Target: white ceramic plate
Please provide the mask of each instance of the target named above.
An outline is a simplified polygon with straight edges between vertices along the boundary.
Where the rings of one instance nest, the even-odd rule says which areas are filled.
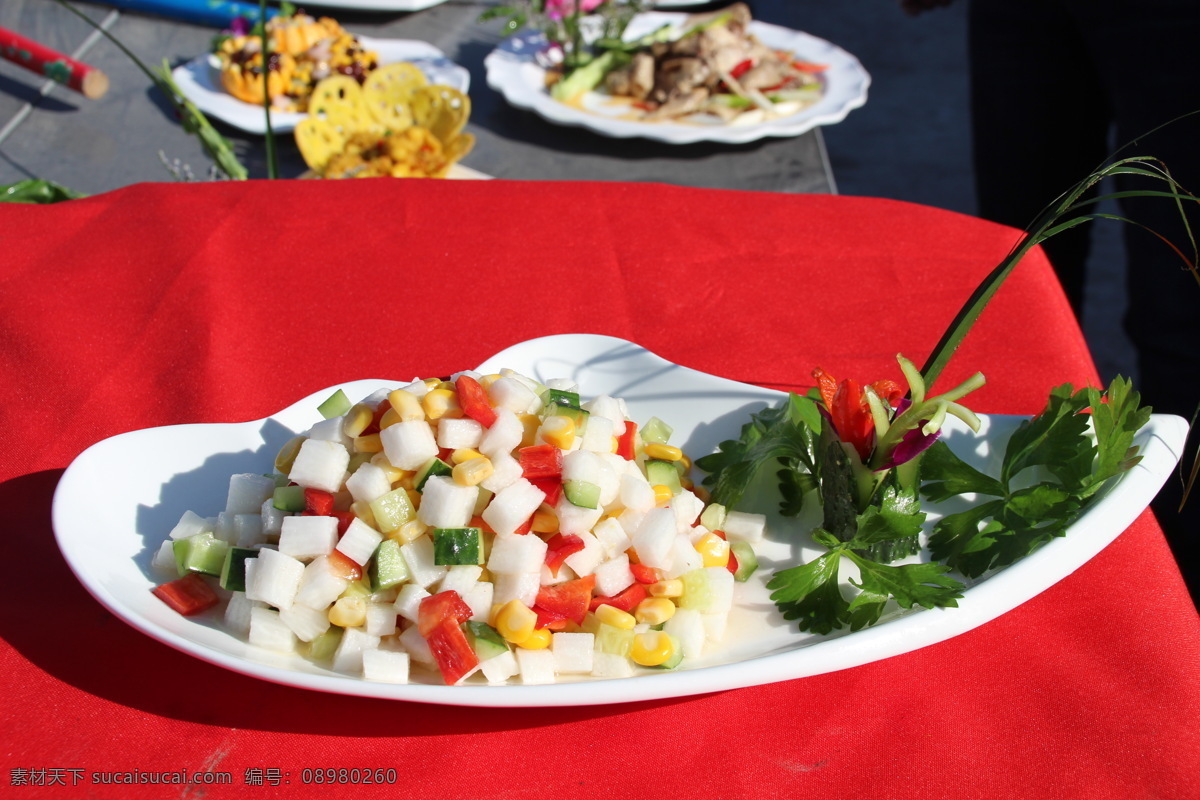
[[[708,122],[648,122],[621,118],[629,109],[601,92],[587,92],[579,107],[554,100],[545,87],[546,70],[538,63],[537,54],[547,42],[541,33],[528,32],[507,40],[485,58],[488,85],[500,92],[511,105],[531,111],[554,123],[582,127],[604,135],[619,138],[638,137],[677,144],[707,141],[741,144],[767,137],[798,136],[817,126],[838,123],[852,110],[865,104],[871,78],[856,58],[830,42],[802,32],[756,21],[750,24],[750,31],[771,48],[793,51],[799,58],[828,66],[823,74],[827,85],[822,99],[797,113],[751,124],[725,123],[713,119]],[[679,24],[688,17],[682,13],[650,12],[636,16],[627,29],[626,38],[634,39],[667,24]]]
[[[256,105],[239,100],[225,91],[220,82],[218,62],[215,55],[209,54],[191,60],[175,68],[172,75],[182,94],[206,114],[249,133],[265,135],[266,127],[263,109]],[[378,52],[380,65],[408,60],[418,66],[432,83],[451,86],[465,93],[469,86],[469,72],[446,57],[442,51],[430,44],[415,40],[374,39],[360,36],[359,40],[366,49]],[[276,133],[289,132],[307,115],[302,113],[272,111],[272,128]]]
[[[402,11],[411,12],[426,9],[446,2],[446,0],[310,0],[303,5],[307,7],[338,8],[366,11]]]
[[[868,663],[945,640],[1007,612],[1065,577],[1111,542],[1146,507],[1176,463],[1187,429],[1183,419],[1156,415],[1138,437],[1144,457],[1140,465],[1119,479],[1068,533],[1013,566],[974,582],[955,609],[894,612],[874,627],[859,632],[822,636],[799,633],[775,611],[764,585],[775,569],[793,565],[802,553],[803,525],[770,515],[767,541],[759,550],[762,567],[739,589],[725,648],[701,661],[672,672],[647,671],[629,679],[589,680],[583,693],[578,682],[539,686],[435,685],[438,679],[404,685],[374,683],[329,671],[298,657],[262,651],[223,631],[215,617],[182,618],[149,591],[165,578],[149,567],[153,553],[186,509],[209,516],[224,508],[230,474],[268,471],[281,444],[319,419],[315,406],[332,392],[331,386],[264,420],[234,424],[193,424],[134,431],[102,441],[80,455],[62,476],[53,502],[53,524],[62,554],[85,587],[118,617],[163,643],[233,671],[288,685],[336,693],[455,705],[510,707],[593,705],[676,697],[805,677]],[[694,457],[713,451],[720,440],[735,438],[751,412],[779,402],[784,395],[680,367],[624,340],[593,335],[559,335],[527,341],[497,354],[478,367],[484,373],[508,367],[542,380],[565,376],[579,383],[586,397],[604,393],[625,399],[634,420],[658,416],[674,427],[673,439]],[[972,439],[961,426],[947,432],[949,445],[981,467],[1022,417],[985,417],[984,439]],[[397,380],[363,380],[341,386],[353,400],[412,379],[403,375]]]

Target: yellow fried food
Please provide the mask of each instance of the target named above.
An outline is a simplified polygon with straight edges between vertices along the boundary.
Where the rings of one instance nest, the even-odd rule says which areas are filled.
[[[309,103],[309,115],[325,119],[344,136],[348,136],[358,131],[370,129],[374,126],[374,122],[366,106],[361,86],[354,79],[344,75],[336,75],[324,79],[317,84],[312,93]]]
[[[428,86],[428,80],[423,72],[415,65],[407,62],[400,62],[382,66],[372,71],[363,82],[363,93],[369,112],[376,121],[392,130],[402,130],[413,124],[412,104],[414,95],[420,90]]]
[[[441,142],[446,143],[456,138],[465,126],[470,114],[471,106],[469,96],[452,87],[443,85],[430,85],[417,91],[413,99],[413,123],[430,129]]]
[[[294,132],[295,138],[305,163],[318,172],[324,171],[330,160],[345,149],[347,137],[325,118],[310,116],[298,122]]]

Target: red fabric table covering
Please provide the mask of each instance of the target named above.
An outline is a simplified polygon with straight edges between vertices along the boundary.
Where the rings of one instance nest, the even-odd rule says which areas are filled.
[[[822,676],[671,701],[541,710],[455,708],[327,695],[257,681],[187,657],[128,627],[92,599],[73,577],[53,542],[49,505],[61,472],[80,451],[107,436],[152,425],[259,419],[329,384],[366,377],[405,379],[466,369],[515,342],[552,333],[593,332],[626,338],[685,366],[768,387],[805,389],[813,366],[865,380],[896,376],[897,351],[921,363],[967,294],[1012,245],[1016,231],[948,212],[881,199],[744,193],[616,184],[380,181],[146,185],[50,207],[0,206],[0,383],[4,389],[0,493],[7,567],[0,587],[0,784],[6,797],[292,797],[330,788],[301,785],[302,769],[397,767],[406,797],[438,798],[564,796],[1197,798],[1200,787],[1200,625],[1157,524],[1148,512],[1097,557],[1034,600],[972,632],[902,656]],[[983,413],[1036,413],[1052,385],[1097,381],[1086,346],[1043,256],[1035,251],[1002,289],[943,377],[947,384],[981,369],[990,381],[969,403]],[[93,772],[227,771],[232,786],[96,786]]]

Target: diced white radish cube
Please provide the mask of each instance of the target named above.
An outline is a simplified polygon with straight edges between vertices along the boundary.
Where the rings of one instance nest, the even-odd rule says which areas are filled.
[[[578,534],[592,530],[604,513],[603,507],[599,507],[594,509],[577,506],[567,500],[565,494],[559,498],[559,500],[555,507],[555,512],[558,519],[559,530],[563,535]]]
[[[596,568],[602,561],[607,560],[610,556],[605,547],[596,536],[587,532],[576,534],[584,543],[583,549],[571,554],[564,559],[564,563],[579,577],[585,577],[593,573]]]
[[[425,420],[411,420],[397,423],[384,428],[379,435],[388,461],[398,469],[409,470],[416,470],[431,458],[438,455],[439,449],[432,428]]]
[[[685,531],[695,525],[704,507],[704,502],[689,490],[685,489],[673,497],[669,505],[675,516],[677,530]]]
[[[251,608],[250,624],[248,636],[249,642],[253,645],[279,652],[294,652],[297,642],[296,637],[292,631],[280,618],[279,612],[263,607]]]
[[[599,678],[623,678],[630,677],[634,674],[633,663],[623,655],[601,652],[595,652],[593,658],[592,676]]]
[[[679,641],[684,658],[697,658],[702,655],[707,636],[702,614],[694,609],[679,608],[663,626],[665,632]]]
[[[485,432],[479,445],[479,451],[490,457],[500,453],[508,454],[521,444],[524,434],[524,426],[514,411],[508,408],[502,407],[496,409],[496,420]]]
[[[683,576],[684,592],[677,603],[682,607],[695,609],[703,614],[723,614],[728,612],[732,606],[734,590],[734,576],[726,567],[706,567],[701,570],[696,570]]]
[[[518,460],[509,454],[501,452],[490,457],[493,467],[493,473],[481,482],[480,486],[493,493],[498,492],[515,482],[522,477],[522,468]]]
[[[213,530],[214,537],[226,542],[233,543],[235,535],[233,529],[233,525],[234,515],[223,512],[219,512],[216,517],[216,521]]]
[[[315,439],[306,439],[302,444],[296,456],[288,476],[291,481],[303,487],[319,489],[330,492],[336,492],[341,488],[349,461],[350,455],[347,449],[339,443]]]
[[[481,423],[471,418],[444,418],[438,421],[436,440],[439,447],[453,450],[467,448],[478,449],[483,438],[485,430]]]
[[[540,569],[536,572],[520,573],[493,573],[493,605],[502,606],[515,599],[528,607],[532,607],[535,603],[538,592],[541,586]]]
[[[503,375],[488,386],[487,391],[490,400],[493,406],[506,408],[517,414],[536,412],[541,407],[541,402],[535,391],[514,375]]]
[[[505,651],[481,663],[480,669],[489,684],[502,684],[518,673],[520,669],[515,656],[511,651]]]
[[[508,533],[495,535],[487,564],[489,571],[501,573],[539,573],[547,552],[547,544],[536,535],[529,534],[525,535]]]
[[[529,519],[545,499],[545,494],[525,478],[520,478],[497,492],[482,513],[483,520],[499,535],[511,534]]]
[[[288,516],[283,522],[279,540],[279,552],[300,560],[307,561],[321,555],[328,555],[338,542],[338,520],[331,516]]]
[[[479,491],[476,486],[464,486],[457,483],[450,476],[432,476],[425,482],[418,511],[418,520],[431,527],[445,528],[467,527],[473,514]]]
[[[257,474],[244,473],[231,475],[225,511],[231,514],[245,514],[258,513],[263,501],[272,496],[275,488],[275,481],[273,477]]]
[[[695,548],[687,535],[679,532],[675,536],[670,557],[671,565],[663,569],[664,577],[668,579],[677,578],[693,570],[704,567],[703,557]]]
[[[430,535],[425,534],[401,546],[401,552],[409,569],[411,583],[424,588],[428,588],[442,579],[445,575],[448,567],[435,564],[435,558],[433,542]]]
[[[350,581],[337,575],[332,571],[327,557],[317,557],[305,567],[294,602],[313,608],[323,609],[335,601],[345,590]]]
[[[586,450],[573,450],[566,453],[563,459],[562,478],[564,482],[576,480],[599,485],[601,479],[600,475],[602,462],[596,453]]]
[[[630,569],[628,556],[622,555],[601,563],[593,573],[596,577],[595,591],[597,595],[609,597],[617,595],[632,584],[635,579]]]
[[[364,626],[365,632],[370,635],[382,637],[394,634],[397,630],[397,611],[392,604],[375,603],[367,603],[366,612],[366,620]]]
[[[402,389],[419,398],[425,396],[430,390],[429,385],[423,380],[416,378],[412,382],[398,388]],[[384,396],[386,397],[389,393],[385,391]]]
[[[224,624],[231,631],[246,636],[249,632],[251,620],[251,611],[255,608],[264,607],[261,603],[250,599],[242,592],[234,592],[226,605],[223,617]]]
[[[635,511],[631,509],[625,509],[618,514],[616,518],[619,523],[631,540],[633,535],[642,523],[648,511]]]
[[[617,519],[609,517],[602,520],[593,528],[592,533],[595,538],[602,547],[605,559],[614,557],[623,553],[631,547],[632,543],[631,538]]]
[[[594,635],[590,633],[574,632],[553,632],[551,638],[551,650],[554,656],[556,672],[560,674],[586,674],[591,672],[593,667]]]
[[[413,583],[405,583],[400,589],[394,603],[394,607],[400,616],[414,623],[418,623],[420,602],[432,595],[420,586]]]
[[[726,513],[723,532],[730,541],[744,541],[752,544],[761,542],[764,536],[766,521],[765,515],[731,510]]]
[[[175,557],[172,540],[168,539],[161,543],[152,560],[151,565],[156,569],[165,572],[171,573],[178,576],[178,564]]]
[[[381,467],[366,461],[354,471],[346,481],[346,487],[355,501],[369,503],[391,491],[392,487],[386,472]]]
[[[355,517],[337,542],[336,549],[343,554],[360,565],[365,565],[374,553],[383,538],[382,534],[360,519]],[[336,531],[336,518],[329,518],[335,520],[335,533]]]
[[[405,684],[409,682],[410,668],[410,658],[407,652],[376,649],[363,651],[362,657],[363,673],[365,679],[378,682],[398,684]]]
[[[290,608],[280,612],[280,619],[301,641],[310,642],[328,630],[330,623],[325,608],[317,609],[295,603]]]
[[[672,565],[672,553],[677,532],[674,513],[668,508],[658,508],[648,511],[632,537],[632,545],[638,556],[639,562],[653,568],[668,570]]]
[[[233,533],[232,543],[239,547],[249,548],[267,542],[267,537],[263,528],[263,520],[261,515],[257,513],[247,513],[233,515],[232,535]]]
[[[641,473],[634,474],[628,471],[621,475],[618,499],[625,508],[634,511],[645,512],[655,507],[656,500],[653,488]]]
[[[486,581],[480,581],[471,587],[462,597],[472,611],[471,620],[485,623],[489,620],[494,598],[494,584]]]
[[[379,638],[368,634],[360,628],[346,628],[343,632],[339,645],[333,656],[332,665],[333,669],[344,674],[356,675],[362,673],[363,663],[363,654],[366,650],[378,648]]]
[[[626,473],[628,462],[616,453],[608,452],[598,453],[602,466],[600,474],[600,504],[607,508],[619,502],[621,476]]]
[[[551,649],[533,650],[518,647],[515,655],[519,666],[521,682],[526,685],[538,685],[554,683],[555,678],[555,659]]]
[[[589,417],[588,422],[581,440],[580,446],[582,450],[598,453],[610,453],[613,448],[614,424],[611,420],[601,416]]]
[[[343,433],[344,418],[340,416],[322,420],[313,424],[307,432],[308,438],[337,442],[346,448],[352,446],[352,440]]]
[[[267,499],[261,506],[260,513],[262,524],[263,535],[268,539],[277,538],[280,532],[283,520],[289,513],[275,507],[272,499]]]
[[[439,592],[452,590],[458,593],[460,597],[465,598],[466,593],[478,582],[482,574],[482,567],[474,565],[455,565],[449,567],[446,574],[442,579],[438,587]]]
[[[434,665],[435,660],[427,640],[421,635],[418,626],[414,625],[405,629],[398,638],[400,644],[413,660],[430,666]]]
[[[280,610],[286,609],[292,605],[306,566],[296,559],[272,549],[265,548],[260,550],[257,557],[253,560],[247,559],[247,588],[246,593],[251,599],[261,601]],[[252,585],[250,579],[252,575],[253,579]]]
[[[551,389],[579,394],[579,387],[578,383],[569,378],[559,377],[547,379],[544,384],[546,388]]]
[[[185,512],[169,534],[169,539],[176,540],[186,538],[208,531],[213,531],[215,521],[198,515],[190,510]]]
[[[591,418],[602,417],[612,422],[613,426],[612,435],[619,436],[625,432],[625,419],[622,413],[622,406],[616,399],[608,395],[600,395],[587,402],[583,403],[583,408],[589,411]]]

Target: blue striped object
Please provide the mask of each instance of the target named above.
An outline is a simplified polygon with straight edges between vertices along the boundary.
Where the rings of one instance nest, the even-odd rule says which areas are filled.
[[[259,20],[260,8],[258,3],[235,0],[99,0],[104,4],[124,10],[136,11],[224,29],[237,17],[243,17],[252,22]],[[279,9],[268,7],[266,14],[268,19],[278,14]]]

